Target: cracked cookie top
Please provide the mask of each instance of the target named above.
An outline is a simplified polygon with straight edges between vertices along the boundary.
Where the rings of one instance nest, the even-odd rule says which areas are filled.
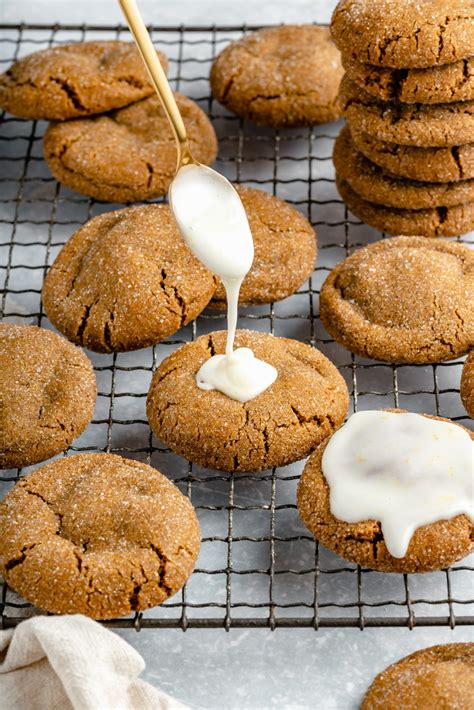
[[[116,40],[69,44],[51,48],[30,54],[17,61],[4,73],[0,75],[0,107],[16,116],[33,119],[63,120],[105,112],[128,105],[152,94],[154,90],[150,82],[146,69],[134,44]],[[157,50],[158,57],[166,72],[167,66],[166,57]]]
[[[361,710],[399,710],[411,708],[425,709],[436,708],[469,708],[472,704],[472,697],[474,689],[474,643],[455,643],[434,646],[417,651],[396,662],[377,675],[367,692],[361,706]]]
[[[442,104],[404,104],[397,102],[385,102],[369,94],[345,75],[341,83],[339,93],[342,110],[350,126],[377,139],[393,143],[418,147],[441,147],[472,143],[474,139],[474,101],[465,101]]]
[[[385,141],[380,141],[366,133],[360,131],[351,126],[350,132],[354,146],[370,160],[394,175],[418,181],[437,182],[452,182],[474,178],[474,143],[463,145],[440,148],[426,148],[399,145]]]
[[[220,53],[213,63],[210,76],[211,89],[214,97],[231,111],[258,124],[276,127],[293,127],[324,123],[336,120],[340,115],[337,99],[337,89],[343,73],[339,53],[331,39],[328,28],[307,25],[288,25],[256,31],[229,45]]]
[[[96,400],[96,386],[94,372],[89,360],[81,350],[51,331],[33,326],[25,326],[3,323],[0,327],[0,468],[12,468],[30,465],[54,456],[68,447],[83,431],[91,420]]]
[[[465,408],[470,417],[474,420],[474,350],[469,355],[464,364],[462,373],[461,384],[461,397]]]
[[[345,180],[356,193],[365,200],[390,207],[413,209],[425,209],[460,205],[465,203],[474,202],[474,179],[443,183],[436,183],[413,181],[393,176],[385,172],[369,160],[355,148],[349,128],[345,126],[341,131],[335,142],[333,157],[334,165],[339,179]]]
[[[359,250],[336,266],[330,273],[323,285],[320,296],[320,317],[325,327],[335,340],[351,351],[361,356],[390,362],[427,363],[449,360],[465,354],[474,343],[474,251],[460,244],[421,237],[397,237],[376,242]]]
[[[287,464],[305,457],[326,437],[341,425],[348,410],[348,392],[344,380],[334,365],[318,350],[302,342],[247,330],[237,330],[235,347],[249,347],[255,356],[276,368],[278,375],[274,383],[254,399],[244,403],[231,399],[217,390],[204,391],[196,385],[196,374],[204,362],[214,354],[224,353],[227,331],[221,331],[202,336],[192,343],[185,345],[163,361],[152,379],[147,400],[147,414],[153,431],[172,450],[193,462],[211,468],[228,471],[257,471]]]
[[[340,0],[334,11],[331,22],[331,33],[339,49],[344,53],[360,62],[397,68],[428,67],[452,63],[474,54],[474,3],[470,0]]]
[[[182,587],[192,572],[200,547],[199,523],[191,503],[166,477],[150,466],[115,455],[98,453],[77,455],[56,460],[20,480],[0,504],[0,571],[10,586],[35,606],[53,613],[81,613],[96,619],[105,619],[124,615],[160,604]]]
[[[243,305],[266,303],[281,300],[294,293],[310,275],[314,268],[316,257],[316,235],[311,225],[303,215],[284,201],[261,190],[235,185],[246,211],[254,243],[254,258],[251,269],[243,281],[239,295],[239,303]],[[221,309],[226,306],[226,297],[224,288],[220,282],[210,304]]]
[[[216,279],[191,252],[182,239],[168,205],[153,205],[131,207],[106,213],[92,219],[72,235],[57,257],[45,279],[42,295],[45,310],[52,323],[72,341],[97,352],[112,352],[132,350],[149,346],[161,341],[195,318],[205,308],[215,291]]]
[[[348,523],[338,519],[332,514],[330,504],[330,489],[322,470],[322,459],[329,437],[311,456],[307,462],[300,481],[297,494],[298,510],[304,524],[316,538],[329,549],[345,559],[365,567],[385,572],[414,573],[443,569],[469,554],[473,544],[472,540],[473,526],[468,516],[463,514],[447,520],[442,520],[416,529],[411,538],[406,555],[401,558],[392,557],[385,544],[380,521],[368,520],[357,523]],[[423,416],[453,423],[448,419],[427,415]],[[406,410],[387,409],[391,412],[402,412]],[[474,441],[474,432],[468,432],[470,436]]]
[[[474,99],[474,57],[467,58],[450,64],[424,69],[393,69],[360,63],[342,55],[342,59],[344,67],[350,79],[358,84],[367,92],[383,100],[430,104],[455,102]]]
[[[177,156],[176,145],[172,130],[160,103],[158,96],[154,95],[121,109],[99,116],[51,124],[44,135],[44,156],[55,178],[60,182],[78,192],[100,200],[124,203],[139,201],[165,195],[176,170]],[[214,130],[207,116],[195,102],[176,92],[175,97],[187,131],[191,151],[196,160],[206,165],[211,165],[217,155],[217,141]]]

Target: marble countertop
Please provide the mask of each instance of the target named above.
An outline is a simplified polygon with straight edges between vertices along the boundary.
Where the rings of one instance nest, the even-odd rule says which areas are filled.
[[[412,630],[401,628],[368,628],[363,631],[351,628],[291,629],[231,629],[227,634],[223,629],[155,630],[144,629],[139,634],[129,628],[116,630],[145,657],[147,666],[144,677],[192,707],[213,710],[263,710],[267,708],[283,708],[356,710],[364,692],[376,673],[402,656],[431,644],[474,640],[473,627],[416,627]],[[155,0],[141,0],[140,5],[147,22],[165,25],[202,24],[204,17],[207,24],[269,24],[283,22],[328,22],[336,0],[304,0],[282,1],[176,0],[166,3]],[[4,0],[0,12],[0,22],[18,22],[116,24],[122,21],[115,0],[77,0],[73,3],[60,0]],[[428,575],[423,581],[422,594],[429,594],[431,581]]]

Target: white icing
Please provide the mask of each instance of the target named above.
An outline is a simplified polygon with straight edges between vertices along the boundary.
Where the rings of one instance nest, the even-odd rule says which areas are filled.
[[[418,414],[377,411],[364,411],[354,414],[331,438],[322,456],[322,470],[330,489],[330,509],[335,517],[348,523],[356,523],[371,519],[380,521],[386,546],[392,556],[398,558],[405,556],[412,536],[416,529],[437,521],[450,519],[464,513],[474,520],[474,443],[466,431],[453,423],[426,418]]]
[[[196,375],[197,385],[202,389],[208,390],[217,389],[231,398],[243,402],[251,400],[270,386],[277,378],[277,371],[273,366],[256,358],[248,348],[233,349],[238,313],[238,300],[241,283],[252,266],[254,254],[253,240],[245,210],[238,194],[228,180],[215,171],[205,166],[192,164],[180,168],[171,186],[169,196],[170,205],[182,236],[191,250],[200,261],[220,278],[226,291],[228,332],[225,355],[215,355],[204,364]]]

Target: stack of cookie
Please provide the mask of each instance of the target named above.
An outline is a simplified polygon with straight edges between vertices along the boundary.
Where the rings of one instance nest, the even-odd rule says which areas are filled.
[[[391,234],[434,236],[452,236],[466,233],[474,228],[474,3],[470,0],[426,0],[423,4],[413,0],[341,0],[335,10],[331,25],[332,36],[341,52],[346,73],[341,84],[339,96],[347,124],[336,141],[334,160],[339,191],[350,210],[367,224]]]

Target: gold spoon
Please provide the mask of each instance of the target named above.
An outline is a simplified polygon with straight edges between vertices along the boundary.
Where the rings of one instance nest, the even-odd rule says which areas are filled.
[[[178,146],[177,171],[184,165],[193,164],[199,165],[198,161],[191,154],[185,126],[181,115],[165,73],[158,58],[148,32],[136,4],[135,0],[118,0],[121,8],[149,74],[153,85],[159,97],[173,131]]]

